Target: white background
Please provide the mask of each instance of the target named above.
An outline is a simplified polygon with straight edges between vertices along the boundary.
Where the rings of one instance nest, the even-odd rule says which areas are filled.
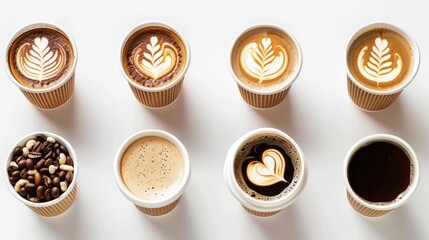
[[[4,68],[0,68],[0,158],[3,166],[7,153],[22,136],[35,131],[51,131],[68,139],[76,150],[80,166],[78,180],[78,195],[74,206],[63,216],[52,219],[39,217],[14,198],[6,188],[5,171],[0,172],[0,239],[248,239],[429,239],[428,215],[429,129],[428,95],[429,63],[424,60],[429,56],[428,5],[426,1],[327,0],[323,1],[158,1],[139,0],[135,1],[1,1],[0,5],[0,62],[4,66],[4,52],[8,39],[20,28],[32,22],[47,21],[59,24],[74,38],[79,51],[75,94],[70,102],[61,109],[48,112],[38,110],[32,106],[6,76]],[[287,133],[296,140],[304,152],[309,166],[309,177],[306,189],[296,202],[280,214],[269,219],[255,218],[244,211],[225,186],[222,175],[224,159],[229,146],[244,133],[258,127],[275,127]],[[347,94],[344,49],[349,36],[361,26],[374,21],[386,21],[405,29],[419,44],[422,56],[421,67],[415,79],[394,105],[380,113],[365,113],[354,106]],[[133,133],[147,128],[157,128],[173,133],[185,144],[190,154],[193,171],[189,185],[178,207],[169,215],[159,218],[150,218],[141,213],[121,195],[114,182],[112,165],[114,156],[121,143]],[[348,149],[358,140],[372,133],[390,133],[407,140],[419,156],[421,177],[419,187],[409,202],[393,213],[379,219],[366,219],[355,213],[346,200],[342,171],[344,157]],[[266,22],[280,25],[292,33],[300,43],[304,58],[302,71],[285,101],[277,108],[267,111],[254,111],[243,101],[229,72],[228,51],[235,36],[248,26]],[[137,102],[119,70],[118,55],[120,42],[129,30],[138,24],[156,20],[171,24],[185,35],[191,47],[192,57],[182,93],[175,105],[163,110],[148,110]]]

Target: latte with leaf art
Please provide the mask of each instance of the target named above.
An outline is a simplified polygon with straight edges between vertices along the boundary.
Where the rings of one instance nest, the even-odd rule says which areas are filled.
[[[31,30],[23,34],[14,41],[9,51],[9,63],[11,67],[11,71],[19,82],[25,86],[33,88],[44,88],[52,86],[60,82],[63,78],[71,69],[71,61],[73,61],[74,55],[71,45],[67,38],[62,34],[56,30],[45,28]]]
[[[407,77],[413,65],[413,54],[410,46],[406,39],[399,34],[389,29],[375,29],[359,36],[351,45],[348,56],[348,64],[352,74],[359,82],[365,86],[375,90],[388,90],[400,86]]]
[[[175,80],[184,68],[184,63],[187,57],[184,45],[180,38],[175,33],[164,28],[151,27],[153,28],[146,28],[135,33],[129,39],[125,46],[122,57],[124,68],[130,78],[140,85],[151,88],[164,86]]]

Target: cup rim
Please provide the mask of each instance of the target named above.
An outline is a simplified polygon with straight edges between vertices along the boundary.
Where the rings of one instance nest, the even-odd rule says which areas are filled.
[[[352,146],[346,155],[344,162],[343,169],[343,176],[345,183],[347,191],[353,198],[356,201],[360,204],[368,208],[375,210],[386,211],[391,210],[397,208],[405,203],[412,196],[418,185],[420,176],[419,173],[419,167],[418,160],[416,154],[410,145],[404,140],[398,137],[393,135],[380,133],[381,134],[373,134],[361,139]],[[351,159],[354,153],[363,147],[369,144],[378,141],[383,141],[388,142],[399,145],[403,151],[407,152],[409,156],[411,162],[414,166],[414,179],[412,183],[408,186],[407,191],[403,198],[392,203],[385,205],[379,205],[366,201],[355,193],[352,188],[348,180],[348,166]]]
[[[186,187],[189,182],[191,174],[191,168],[190,164],[189,155],[184,145],[180,141],[180,140],[173,135],[165,131],[156,129],[148,129],[136,133],[132,135],[123,142],[116,154],[114,161],[114,172],[116,183],[120,191],[128,200],[136,205],[147,208],[158,208],[166,206],[172,203],[178,199],[184,192]],[[182,155],[183,160],[185,169],[183,177],[180,184],[174,192],[174,193],[162,199],[156,200],[146,200],[139,198],[132,193],[126,186],[122,178],[120,169],[121,165],[122,157],[124,153],[132,143],[144,137],[148,137],[153,136],[163,138],[169,141],[175,145],[180,151]]]
[[[277,129],[271,128],[257,128],[245,134],[232,144],[226,157],[224,168],[224,179],[227,184],[229,189],[232,194],[242,205],[254,210],[261,212],[270,212],[279,211],[285,208],[294,202],[300,195],[306,186],[308,175],[307,163],[306,162],[302,151],[296,142],[287,134]],[[265,201],[252,198],[243,191],[237,183],[234,174],[233,166],[236,153],[241,144],[250,138],[262,133],[270,133],[279,135],[287,140],[290,144],[294,146],[300,157],[302,169],[296,188],[282,198],[271,201]]]
[[[119,51],[119,65],[121,73],[126,80],[130,84],[134,87],[142,91],[151,92],[159,92],[164,91],[173,87],[179,83],[181,79],[185,76],[189,67],[191,58],[191,51],[187,39],[174,27],[170,25],[163,22],[155,21],[147,22],[138,25],[131,29],[127,34],[122,40]],[[149,27],[160,27],[170,31],[177,35],[183,43],[187,56],[184,68],[180,74],[171,82],[161,87],[150,88],[142,86],[131,79],[125,71],[122,61],[123,52],[125,47],[125,45],[128,40],[133,34],[142,29]]]
[[[303,59],[301,47],[295,37],[289,32],[285,29],[277,25],[269,23],[265,23],[261,24],[255,24],[248,27],[241,31],[234,39],[231,45],[229,52],[229,70],[233,78],[240,87],[246,90],[255,94],[264,95],[270,95],[278,93],[283,91],[289,88],[296,80],[301,72]],[[281,88],[272,90],[260,90],[254,89],[246,85],[239,80],[232,66],[232,60],[234,48],[238,40],[245,34],[250,31],[259,28],[271,28],[281,32],[290,37],[293,43],[296,47],[298,54],[298,60],[297,62],[298,66],[296,71],[292,75],[289,81],[284,84]]]
[[[344,55],[346,71],[347,71],[347,75],[351,81],[361,89],[372,94],[379,95],[389,95],[397,93],[403,90],[412,82],[416,75],[419,69],[420,65],[420,51],[418,46],[415,40],[410,35],[400,28],[392,24],[383,22],[372,22],[361,27],[352,34],[347,43]],[[395,88],[385,91],[380,91],[369,88],[365,86],[358,81],[356,79],[350,71],[348,64],[348,53],[352,44],[358,37],[364,33],[375,28],[386,28],[395,32],[404,37],[412,49],[414,57],[414,65],[410,74],[405,82],[399,86]]]
[[[5,162],[5,176],[7,187],[13,196],[26,205],[31,207],[40,208],[52,206],[56,204],[66,198],[70,193],[76,184],[78,173],[78,162],[76,154],[71,144],[64,138],[56,134],[49,132],[39,131],[41,132],[34,132],[27,135],[23,137],[13,145],[15,146],[10,150]],[[12,159],[14,151],[17,146],[25,145],[26,142],[31,139],[36,137],[38,135],[43,135],[53,137],[57,141],[65,146],[69,152],[70,156],[73,160],[74,169],[73,174],[73,180],[68,186],[67,190],[63,193],[57,198],[53,200],[46,202],[38,203],[34,203],[24,198],[15,191],[14,187],[9,181],[9,175],[7,170]]]
[[[25,26],[16,31],[14,35],[9,39],[8,44],[6,48],[5,55],[5,64],[6,72],[9,78],[18,88],[27,92],[34,93],[44,93],[54,91],[62,86],[72,77],[75,72],[76,67],[78,58],[78,53],[76,45],[72,37],[61,27],[59,25],[48,22],[37,22]],[[52,86],[47,88],[37,89],[30,88],[21,84],[15,77],[12,73],[10,69],[9,62],[9,52],[10,48],[15,40],[24,33],[37,28],[47,28],[52,29],[59,32],[65,36],[70,43],[73,51],[74,57],[71,68],[63,78],[56,84]]]

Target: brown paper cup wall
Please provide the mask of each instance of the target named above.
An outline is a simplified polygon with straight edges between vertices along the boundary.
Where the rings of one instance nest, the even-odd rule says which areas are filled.
[[[179,81],[173,86],[165,90],[161,91],[146,91],[136,87],[131,84],[129,84],[135,96],[139,102],[148,107],[154,108],[158,108],[167,106],[174,102],[177,98],[179,95],[181,91],[184,79],[183,77],[180,81]]]
[[[257,94],[249,91],[237,84],[238,87],[242,97],[248,104],[255,108],[262,109],[272,108],[278,105],[284,100],[286,96],[289,91],[290,87],[283,91],[273,94],[267,95],[261,94]]]
[[[145,214],[151,216],[161,216],[166,214],[170,212],[177,206],[180,201],[181,197],[180,197],[172,203],[166,206],[158,208],[147,208],[136,205],[135,206],[141,211]]]
[[[58,202],[50,206],[44,207],[33,207],[27,206],[36,213],[42,216],[48,217],[52,217],[57,216],[63,213],[69,209],[73,204],[75,200],[77,191],[77,185],[75,185],[65,198]]]
[[[362,205],[355,200],[353,198],[349,193],[348,191],[347,194],[347,198],[350,204],[354,209],[356,211],[362,215],[369,217],[377,217],[382,216],[392,211],[390,210],[379,210],[371,209]]]
[[[281,211],[267,212],[261,212],[250,209],[242,205],[245,210],[251,214],[255,216],[262,217],[269,217],[277,214]]]

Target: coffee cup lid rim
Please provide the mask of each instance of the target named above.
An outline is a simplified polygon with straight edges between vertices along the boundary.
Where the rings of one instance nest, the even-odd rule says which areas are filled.
[[[191,174],[191,168],[190,164],[189,155],[185,147],[181,141],[176,137],[170,133],[162,130],[154,129],[149,129],[140,131],[132,135],[124,141],[118,150],[115,157],[114,162],[114,172],[116,183],[120,191],[128,200],[137,205],[143,207],[152,208],[156,208],[163,207],[174,202],[182,195],[186,187],[189,182]],[[123,154],[131,144],[140,139],[149,136],[155,136],[163,138],[169,141],[175,145],[180,151],[182,155],[184,163],[185,171],[180,183],[174,193],[162,199],[158,200],[146,200],[139,198],[132,193],[126,186],[121,176],[120,169],[121,162]]]
[[[50,92],[59,88],[64,85],[67,81],[75,72],[76,67],[78,59],[78,54],[77,47],[71,35],[69,35],[60,25],[49,22],[36,22],[24,26],[17,31],[12,36],[9,40],[5,53],[5,62],[6,72],[10,80],[19,88],[27,92],[36,93],[43,93]],[[62,77],[60,81],[52,86],[45,88],[38,89],[25,86],[18,81],[12,73],[10,69],[9,62],[9,52],[10,48],[15,40],[24,33],[37,28],[47,28],[52,29],[59,32],[65,36],[70,43],[73,51],[74,57],[71,68],[66,75]]]
[[[229,71],[233,78],[239,86],[245,89],[250,92],[261,95],[270,95],[278,93],[283,91],[291,86],[296,80],[301,72],[303,59],[302,52],[301,48],[296,38],[289,32],[285,29],[276,24],[266,23],[261,24],[255,24],[248,27],[241,31],[234,39],[231,45],[229,53]],[[297,49],[298,55],[298,60],[297,62],[298,66],[296,70],[293,74],[289,79],[289,80],[285,82],[281,88],[272,90],[260,90],[254,89],[248,86],[238,79],[232,66],[232,59],[235,46],[237,42],[243,35],[252,30],[260,28],[265,28],[263,27],[272,28],[282,32],[290,37]]]
[[[224,168],[224,178],[230,191],[237,200],[243,205],[253,210],[264,212],[272,212],[281,210],[292,204],[304,189],[306,185],[308,173],[307,164],[305,161],[303,153],[297,143],[287,134],[277,129],[271,128],[257,128],[245,134],[232,144],[226,157]],[[300,177],[300,179],[295,189],[290,193],[279,199],[270,201],[266,201],[255,199],[246,194],[237,184],[234,176],[233,169],[234,158],[236,151],[242,143],[253,136],[264,132],[278,134],[288,140],[296,149],[301,158],[302,171]]]
[[[53,205],[61,201],[68,196],[68,195],[72,190],[76,184],[78,173],[79,166],[76,154],[72,146],[66,139],[61,136],[54,133],[41,131],[39,132],[35,132],[28,134],[17,141],[13,148],[9,152],[8,156],[5,162],[5,175],[7,187],[13,196],[14,196],[21,202],[28,206],[37,208],[44,207],[48,207]],[[73,160],[74,169],[73,174],[73,179],[66,191],[57,198],[53,200],[47,202],[35,203],[27,200],[17,193],[12,185],[9,181],[9,175],[7,171],[13,155],[15,148],[19,145],[25,144],[25,142],[32,138],[36,137],[37,135],[41,135],[50,136],[66,146],[69,153]]]
[[[402,205],[412,196],[418,185],[419,181],[419,167],[418,160],[416,154],[410,145],[404,140],[394,135],[381,133],[379,134],[374,134],[363,138],[354,144],[350,149],[346,155],[343,167],[343,176],[347,191],[353,198],[356,201],[360,204],[368,208],[378,210],[385,211],[394,209]],[[354,153],[361,148],[371,143],[378,141],[384,141],[393,142],[399,144],[410,156],[410,160],[414,165],[415,169],[413,182],[407,189],[407,194],[400,200],[385,205],[373,204],[363,199],[354,192],[348,180],[348,165]]]
[[[189,44],[185,37],[180,31],[176,30],[177,28],[169,24],[163,22],[157,21],[153,21],[149,22],[146,22],[139,24],[131,29],[125,36],[122,40],[119,51],[119,63],[120,71],[129,84],[143,91],[150,92],[158,92],[166,90],[171,88],[178,84],[185,75],[189,67],[191,59],[191,52]],[[160,87],[152,87],[154,88],[145,87],[137,83],[132,79],[131,79],[125,71],[122,61],[123,52],[125,45],[130,37],[139,30],[147,27],[159,27],[164,28],[172,32],[178,36],[185,46],[185,50],[187,54],[185,65],[183,69],[178,76],[171,81],[165,85]]]
[[[377,95],[389,95],[397,93],[402,91],[412,82],[416,75],[419,69],[420,65],[420,51],[416,41],[411,36],[398,26],[389,23],[381,22],[372,22],[361,27],[354,32],[349,38],[345,51],[344,55],[345,59],[345,64],[347,75],[352,82],[360,88],[372,94]],[[412,49],[414,56],[414,65],[410,74],[405,82],[399,86],[395,88],[385,91],[378,91],[367,87],[362,84],[358,81],[356,79],[351,72],[348,65],[348,53],[351,46],[354,41],[362,34],[369,31],[375,28],[386,28],[395,32],[404,37],[409,44]]]

